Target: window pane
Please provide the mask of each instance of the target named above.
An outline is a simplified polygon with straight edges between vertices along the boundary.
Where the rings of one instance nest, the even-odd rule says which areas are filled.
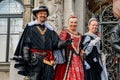
[[[23,29],[22,30],[23,22],[23,18],[11,18],[10,21],[10,26],[11,30],[10,28],[10,33],[14,33],[13,34],[21,32]]]
[[[5,62],[6,56],[6,35],[0,35],[0,62]]]
[[[1,51],[0,58],[0,62],[5,62],[6,56],[6,43],[7,39],[6,41],[7,35],[6,36],[7,32],[7,19],[5,18],[0,18],[0,53]]]
[[[5,18],[0,18],[0,34],[6,34],[7,32],[7,19]]]
[[[10,28],[10,41],[9,45],[10,43],[9,48],[9,58],[12,58],[15,51],[17,45],[20,38],[20,34],[22,34],[23,28],[22,30],[23,22],[23,18],[11,18],[10,21],[10,25],[11,23]]]
[[[19,40],[20,36],[18,35],[10,35],[10,39],[9,52],[9,59],[12,58],[13,58],[14,53]]]
[[[23,4],[22,6],[19,2],[18,2],[15,0],[4,0],[0,2],[0,14],[21,14],[24,10]]]
[[[0,58],[0,62],[5,62],[6,56],[6,44],[7,34],[6,36],[7,32],[7,18],[0,18],[0,51],[1,53]]]

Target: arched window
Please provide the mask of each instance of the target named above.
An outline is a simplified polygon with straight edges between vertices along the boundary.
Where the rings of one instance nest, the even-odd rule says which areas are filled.
[[[0,54],[1,54],[0,58],[0,62],[9,62],[9,59],[13,57],[12,56],[15,50],[16,46],[18,42],[20,33],[24,30],[22,29],[23,23],[23,16],[24,6],[21,0],[0,0]]]
[[[24,7],[19,3],[21,2],[17,2],[21,0],[16,1],[18,0],[2,0],[0,3],[0,14],[22,14],[23,10],[24,12]]]

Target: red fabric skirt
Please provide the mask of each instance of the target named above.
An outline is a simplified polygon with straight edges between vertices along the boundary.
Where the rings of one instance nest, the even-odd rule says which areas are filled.
[[[55,69],[55,79],[53,80],[63,80],[64,77],[67,64],[65,63],[63,64],[58,64]]]
[[[73,54],[70,66],[69,67],[68,72],[66,78],[66,80],[84,80],[84,71],[82,61],[79,55],[78,57],[76,54]],[[65,74],[66,66],[68,64],[60,64],[56,66],[55,75],[55,80],[63,80]]]

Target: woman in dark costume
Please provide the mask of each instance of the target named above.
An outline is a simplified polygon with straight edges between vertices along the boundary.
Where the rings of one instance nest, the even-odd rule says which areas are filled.
[[[86,71],[86,80],[106,80],[108,79],[106,75],[105,73],[105,69],[101,60],[101,53],[100,55],[101,51],[100,48],[101,44],[100,39],[100,34],[98,32],[98,22],[96,18],[91,18],[88,23],[89,32],[88,30],[88,32],[84,34],[84,39],[82,43],[84,48],[83,48],[85,52],[86,57],[85,59],[89,66],[88,70],[87,68]],[[104,73],[105,75],[103,75]]]

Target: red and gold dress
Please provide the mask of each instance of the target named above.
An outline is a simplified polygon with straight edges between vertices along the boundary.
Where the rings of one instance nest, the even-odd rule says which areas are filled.
[[[81,34],[78,33],[77,35],[73,34],[68,30],[66,29],[67,30],[62,30],[61,34],[60,32],[60,37],[62,40],[66,40],[71,38],[73,39],[71,45],[66,48],[65,49],[65,54],[66,62],[62,64],[57,64],[55,70],[55,80],[84,80],[84,72],[82,59],[80,55],[80,46],[81,38]]]

